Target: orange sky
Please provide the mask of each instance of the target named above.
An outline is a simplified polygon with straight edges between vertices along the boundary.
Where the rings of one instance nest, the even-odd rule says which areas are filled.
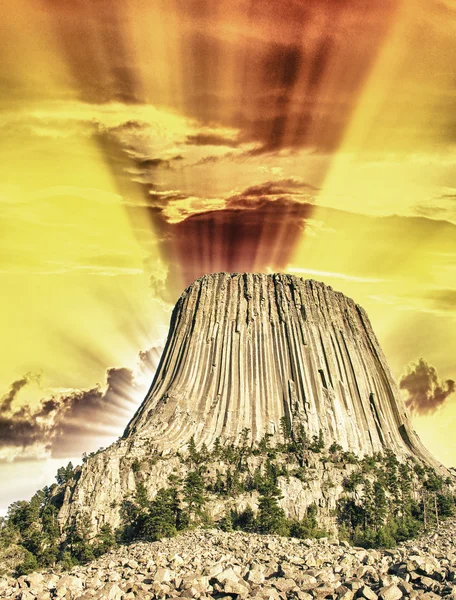
[[[161,1],[17,0],[13,10],[3,10],[0,26],[0,253],[2,355],[0,373],[0,476],[15,483],[0,488],[0,508],[50,482],[58,465],[116,439],[137,406],[153,374],[173,304],[184,287],[201,274],[212,271],[286,271],[323,281],[352,297],[366,309],[413,412],[416,427],[424,442],[446,465],[456,464],[453,430],[456,420],[455,369],[456,243],[456,123],[455,118],[456,6],[452,0],[306,1],[291,0]]]

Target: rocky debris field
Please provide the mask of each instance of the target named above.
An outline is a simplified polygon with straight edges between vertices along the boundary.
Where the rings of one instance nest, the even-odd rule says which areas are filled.
[[[398,600],[402,598],[456,598],[456,519],[442,524],[439,530],[390,550],[367,550],[351,546],[345,542],[330,542],[326,540],[301,540],[235,532],[225,533],[218,530],[197,530],[154,543],[140,542],[118,548],[86,565],[73,568],[70,572],[49,571],[22,576],[17,579],[0,578],[0,599],[49,600],[54,599],[77,600],[145,600],[174,598],[219,599],[311,600],[318,599],[350,600],[356,598],[371,600]]]

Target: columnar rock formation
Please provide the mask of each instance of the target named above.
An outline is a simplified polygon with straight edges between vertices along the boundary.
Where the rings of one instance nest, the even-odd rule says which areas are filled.
[[[217,273],[205,276],[195,282],[183,293],[174,310],[168,339],[159,368],[148,396],[126,430],[125,437],[148,438],[160,449],[179,447],[194,436],[196,443],[211,446],[216,437],[237,439],[245,428],[257,442],[266,434],[279,434],[281,420],[285,417],[293,429],[302,424],[309,437],[323,431],[324,438],[360,455],[391,449],[397,454],[412,453],[426,460],[432,460],[411,430],[401,396],[365,311],[343,295],[320,283],[282,274],[269,275]]]
[[[66,487],[59,519],[62,526],[83,513],[90,515],[95,533],[105,521],[119,527],[121,501],[135,492],[138,480],[133,465],[141,463],[140,479],[151,498],[166,484],[171,473],[185,477],[185,467],[176,452],[185,448],[192,436],[197,446],[212,446],[216,439],[238,441],[247,430],[252,444],[269,434],[279,439],[284,421],[292,432],[304,431],[309,439],[322,433],[327,446],[334,442],[360,456],[391,449],[400,459],[413,456],[438,469],[442,468],[425,449],[412,429],[398,388],[365,311],[343,295],[320,283],[286,275],[270,275],[217,273],[205,276],[193,283],[182,295],[173,312],[167,343],[150,391],[120,440],[88,460]],[[343,476],[340,470],[320,472],[316,466],[314,472],[322,476],[308,485],[295,478],[282,482],[282,506],[293,518],[301,518],[310,503],[315,502],[329,514],[335,510]],[[329,480],[336,486],[327,491]],[[244,500],[255,503],[254,496]]]

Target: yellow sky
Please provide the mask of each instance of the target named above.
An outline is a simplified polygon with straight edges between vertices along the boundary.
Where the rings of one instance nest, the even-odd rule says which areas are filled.
[[[420,357],[437,370],[440,381],[455,378],[456,234],[456,170],[454,65],[456,61],[456,9],[450,0],[383,0],[369,7],[355,0],[338,9],[333,3],[280,1],[262,3],[234,0],[221,4],[195,0],[187,2],[67,3],[45,0],[19,0],[12,11],[4,11],[0,28],[0,333],[0,397],[25,376],[5,419],[25,405],[30,419],[46,399],[97,387],[111,391],[106,371],[112,367],[132,369],[135,392],[113,421],[87,432],[87,452],[121,434],[124,413],[132,413],[153,370],[137,353],[160,345],[168,325],[171,307],[182,289],[206,270],[283,270],[323,281],[352,297],[367,310],[397,379]],[[0,506],[34,490],[57,461],[65,462],[72,452],[55,444],[54,433],[42,430],[47,418],[60,419],[58,410],[42,416],[23,445],[0,433],[0,473],[7,477],[14,463],[18,486],[0,491]],[[456,396],[450,393],[438,410],[415,418],[416,427],[426,445],[446,464],[456,464],[452,430],[456,422]],[[68,414],[81,427],[81,413]],[[97,403],[94,416],[103,419]]]

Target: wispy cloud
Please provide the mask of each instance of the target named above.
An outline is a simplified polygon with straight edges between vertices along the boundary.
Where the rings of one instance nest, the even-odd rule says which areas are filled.
[[[295,267],[291,265],[287,267],[287,271],[291,273],[310,275],[325,278],[331,278],[338,279],[355,282],[364,283],[378,283],[390,281],[386,279],[365,277],[364,277],[335,272],[325,271],[318,270],[300,267]]]

